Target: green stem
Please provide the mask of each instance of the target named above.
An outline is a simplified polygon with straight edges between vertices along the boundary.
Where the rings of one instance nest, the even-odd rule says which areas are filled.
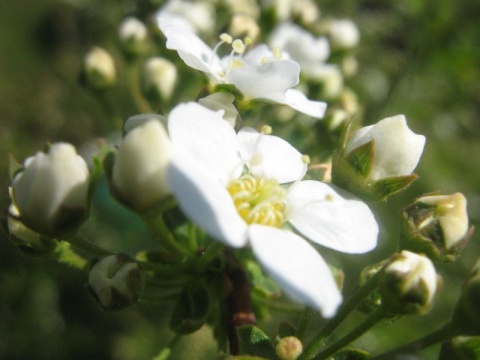
[[[98,246],[92,243],[83,237],[81,236],[72,236],[74,237],[67,239],[63,240],[63,241],[67,242],[74,247],[80,250],[87,252],[91,255],[95,256],[102,257],[110,255],[113,255],[113,253]]]
[[[186,273],[189,267],[184,264],[174,265],[168,265],[149,262],[141,261],[136,259],[135,261],[142,271],[151,271],[158,275],[162,275],[173,276],[177,277],[177,275]]]
[[[300,360],[305,360],[313,357],[323,345],[326,339],[343,321],[378,285],[379,282],[383,274],[383,267],[362,286],[358,288],[353,294],[339,309],[334,318],[330,319],[305,349],[299,359]]]
[[[383,354],[373,357],[372,360],[384,360],[391,359],[395,358],[395,355],[405,353],[413,353],[433,345],[440,342],[451,338],[460,335],[460,333],[456,327],[450,323],[441,328],[423,337],[408,344],[399,347]]]
[[[166,360],[170,357],[172,350],[173,346],[174,347],[181,337],[181,335],[176,335],[170,342],[168,346],[161,350],[161,352],[152,359],[155,360]]]
[[[197,230],[195,225],[190,223],[188,226],[188,247],[191,252],[196,252],[198,248],[197,237]]]
[[[265,305],[272,309],[288,313],[300,313],[303,309],[304,308],[292,303],[290,303],[272,300],[258,294],[254,292],[252,292],[252,297],[255,303],[257,303]]]
[[[144,217],[143,219],[155,237],[155,238],[159,240],[162,245],[168,250],[182,258],[190,254],[188,250],[181,244],[176,240],[168,228],[164,220],[163,216],[158,216],[154,217]]]
[[[305,335],[308,326],[312,318],[316,313],[315,311],[310,308],[306,307],[304,310],[295,334],[295,337],[302,341],[302,340]]]
[[[225,249],[225,245],[222,243],[217,241],[213,241],[206,250],[202,256],[199,260],[197,265],[199,269],[204,269],[212,259],[220,253]]]
[[[380,308],[375,311],[363,322],[342,338],[333,344],[323,351],[316,357],[314,357],[314,360],[324,360],[328,358],[344,347],[363,334],[369,329],[383,319],[385,315],[383,309]]]
[[[141,92],[140,86],[139,75],[139,70],[138,72],[139,67],[137,62],[133,62],[128,64],[128,72],[130,87],[131,94],[137,108],[140,113],[152,113],[153,111],[150,105]]]

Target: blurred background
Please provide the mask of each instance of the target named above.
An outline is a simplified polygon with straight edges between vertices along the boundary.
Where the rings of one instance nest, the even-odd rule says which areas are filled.
[[[412,130],[427,137],[425,152],[416,172],[420,177],[408,190],[389,199],[387,204],[373,205],[382,228],[398,229],[400,210],[418,195],[434,191],[450,194],[459,191],[467,197],[471,225],[478,225],[480,217],[480,63],[480,2],[463,0],[453,2],[448,0],[379,0],[351,1],[326,0],[319,2],[321,15],[352,19],[360,28],[361,40],[355,52],[360,70],[350,83],[363,107],[362,122],[370,124],[392,115],[405,114]],[[79,83],[84,54],[95,44],[111,52],[117,62],[120,85],[129,82],[123,70],[125,61],[118,47],[117,33],[119,24],[126,14],[142,9],[144,17],[148,14],[148,1],[94,0],[0,1],[0,189],[1,216],[6,217],[8,205],[8,159],[12,154],[20,162],[42,148],[46,142],[67,141],[84,150],[99,137],[119,136],[111,131],[120,128],[121,123],[112,123],[109,111],[123,119],[138,112],[126,88],[118,85],[105,95],[102,103]],[[141,303],[119,313],[104,312],[88,295],[84,287],[87,274],[52,261],[25,257],[13,246],[2,231],[0,241],[0,359],[151,359],[173,336],[167,327],[170,306]],[[403,318],[392,324],[382,324],[355,343],[368,349],[387,349],[425,334],[433,322],[439,325],[448,320],[463,280],[480,254],[477,233],[456,263],[438,265],[437,269],[444,278],[444,289],[431,313],[423,317]],[[82,231],[96,236],[98,241],[112,250],[131,252],[155,246],[139,219],[110,200],[105,189],[101,188],[95,199],[92,217]],[[321,250],[327,259],[345,270],[347,291],[357,280],[355,276],[363,266],[382,259],[395,250],[395,234],[383,233],[378,249],[370,254],[352,258]],[[173,359],[213,358],[216,350],[211,331],[206,327],[197,333],[183,338],[178,346],[188,343],[189,353],[174,353]],[[279,321],[290,318],[280,312],[273,311],[259,323],[272,338]],[[435,359],[438,347],[420,353],[420,359]],[[355,313],[340,330],[345,329],[364,317]],[[178,99],[193,100],[197,94],[183,93]],[[177,54],[170,52],[162,55],[174,58]]]

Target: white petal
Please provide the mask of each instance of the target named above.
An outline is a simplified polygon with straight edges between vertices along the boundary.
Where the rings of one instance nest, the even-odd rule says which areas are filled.
[[[181,59],[189,66],[197,70],[210,74],[218,80],[221,80],[219,74],[222,70],[220,64],[220,60],[210,47],[203,42],[198,36],[188,30],[178,26],[170,25],[164,26],[162,30],[167,38],[167,42],[166,45],[168,49],[172,49],[177,51]]]
[[[243,164],[239,152],[239,146],[236,133],[231,125],[222,118],[223,111],[212,111],[199,104],[193,102],[179,105],[173,109],[168,118],[168,129],[175,151],[179,152],[193,162],[210,174],[215,177],[226,187],[230,181],[239,177],[243,170]]]
[[[291,187],[287,196],[287,217],[289,222],[301,233],[313,241],[324,246],[347,253],[362,253],[372,250],[377,244],[378,227],[373,214],[366,204],[351,194],[332,185],[310,180],[299,182]]]
[[[188,161],[177,156],[171,163],[168,169],[167,178],[172,192],[175,196],[183,212],[195,223],[202,228],[212,237],[232,247],[240,247],[244,246],[247,240],[246,233],[247,229],[247,225],[239,215],[228,192],[215,178],[210,176],[204,169],[197,167],[195,163]]]
[[[238,88],[247,99],[265,99],[280,103],[284,103],[285,96],[285,92],[292,87],[297,85],[299,81],[300,68],[298,64],[290,60],[271,60],[259,66],[251,64],[241,67],[234,68],[229,71],[227,76],[227,80]]]
[[[303,113],[310,116],[317,118],[323,118],[325,112],[327,107],[327,103],[319,101],[314,101],[307,98],[304,94],[297,90],[293,89],[288,89],[285,94],[285,104],[288,105],[294,109]]]
[[[286,141],[278,137],[274,136],[261,134],[251,128],[242,128],[238,134],[238,138],[241,145],[241,155],[253,175],[264,178],[271,178],[275,179],[280,183],[292,182],[301,179],[305,175],[307,167],[302,160],[302,154],[300,153]]]
[[[294,233],[276,228],[252,224],[249,228],[249,235],[252,248],[255,255],[268,274],[275,280],[290,297],[321,312],[326,319],[335,315],[336,311],[342,300],[341,294],[327,265],[317,251],[303,239]]]

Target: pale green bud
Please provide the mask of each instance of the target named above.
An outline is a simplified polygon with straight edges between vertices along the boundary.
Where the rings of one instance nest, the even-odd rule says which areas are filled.
[[[55,143],[45,152],[39,152],[34,156],[27,159],[24,164],[24,169],[13,178],[12,185],[12,199],[19,214],[19,220],[35,232],[52,237],[70,236],[87,217],[89,209],[89,194],[90,176],[86,162],[77,154],[75,149],[72,145],[65,143]]]
[[[144,212],[159,204],[164,198],[171,193],[166,179],[166,171],[172,156],[172,146],[164,126],[157,118],[152,118],[146,121],[142,114],[137,126],[132,127],[126,134],[115,156],[110,180],[111,190],[115,197],[122,203],[134,211]]]
[[[451,261],[457,258],[461,249],[465,246],[471,234],[469,227],[467,209],[467,201],[463,194],[459,193],[449,195],[439,195],[423,196],[417,199],[402,212],[403,224],[401,242],[401,247],[410,250],[418,252],[425,252],[431,259],[439,261]]]
[[[303,350],[303,346],[300,340],[293,336],[288,336],[283,338],[278,341],[275,347],[276,354],[280,360],[295,360],[302,354]]]
[[[398,314],[423,314],[428,311],[439,288],[439,279],[434,266],[430,259],[425,256],[403,250],[400,254],[394,255],[395,257],[390,264],[386,266],[384,275],[380,287],[381,300],[383,308],[387,313]]]
[[[141,54],[145,49],[148,33],[147,28],[143,22],[134,17],[128,17],[124,19],[119,28],[119,39],[122,47],[127,53],[135,55],[136,54]]]
[[[346,50],[351,49],[357,46],[359,42],[360,38],[360,33],[355,23],[348,19],[340,19],[336,20],[332,20],[329,24],[329,35],[332,48],[338,50]]]
[[[162,100],[166,101],[171,98],[177,78],[177,69],[171,61],[160,57],[155,57],[147,60],[142,69],[142,87],[144,92],[148,97],[152,97],[155,101]]]
[[[111,55],[105,50],[99,47],[93,47],[85,57],[84,62],[84,72],[87,85],[96,90],[103,90],[113,85],[116,80],[116,70],[114,61]]]
[[[104,310],[121,310],[133,304],[138,300],[142,286],[142,281],[140,269],[136,263],[131,261],[128,255],[122,254],[106,256],[94,264],[90,272],[87,286],[93,296]]]

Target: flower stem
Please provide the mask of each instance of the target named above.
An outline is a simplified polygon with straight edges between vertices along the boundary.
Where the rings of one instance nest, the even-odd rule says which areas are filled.
[[[326,339],[343,321],[361,302],[364,299],[377,287],[383,273],[383,267],[361,287],[358,288],[353,294],[339,309],[335,317],[328,321],[316,336],[306,348],[298,360],[304,360],[312,358],[317,353],[319,349],[324,343]]]
[[[217,241],[213,241],[208,247],[201,257],[198,262],[198,268],[200,269],[204,269],[212,259],[225,249],[225,245],[222,243]]]
[[[144,222],[145,222],[155,237],[155,238],[159,240],[162,245],[168,250],[182,258],[187,255],[189,255],[189,251],[181,244],[176,240],[168,228],[163,217],[164,216],[158,216],[154,217],[143,217]]]
[[[176,335],[170,342],[168,346],[162,349],[159,354],[154,357],[153,360],[166,360],[170,357],[172,350],[173,346],[174,347],[181,337],[181,335]]]
[[[144,97],[141,92],[140,88],[139,75],[139,70],[138,72],[139,67],[137,62],[132,62],[128,64],[128,74],[131,94],[137,108],[140,113],[152,113],[153,111],[150,105]]]
[[[449,323],[441,328],[423,337],[408,344],[404,345],[392,350],[372,358],[374,360],[385,360],[394,358],[397,354],[417,352],[418,351],[431,346],[435,344],[453,337],[460,335],[460,333],[452,323]]]
[[[79,269],[82,270],[84,269],[87,263],[86,259],[72,251],[71,245],[67,242],[63,241],[59,241],[56,247],[55,252],[56,258],[59,262],[67,264]]]
[[[102,257],[106,256],[114,254],[113,253],[98,246],[92,243],[83,237],[81,236],[74,236],[70,238],[63,240],[69,243],[76,248],[83,251],[87,252],[92,255]]]
[[[312,318],[316,313],[315,311],[310,308],[306,307],[303,312],[300,322],[297,328],[295,336],[300,340],[302,341],[308,326]]]
[[[345,336],[327,348],[314,358],[316,360],[324,360],[328,358],[335,353],[356,339],[377,323],[384,318],[385,314],[383,309],[379,308],[372,313],[367,319],[355,328],[349,333]]]

